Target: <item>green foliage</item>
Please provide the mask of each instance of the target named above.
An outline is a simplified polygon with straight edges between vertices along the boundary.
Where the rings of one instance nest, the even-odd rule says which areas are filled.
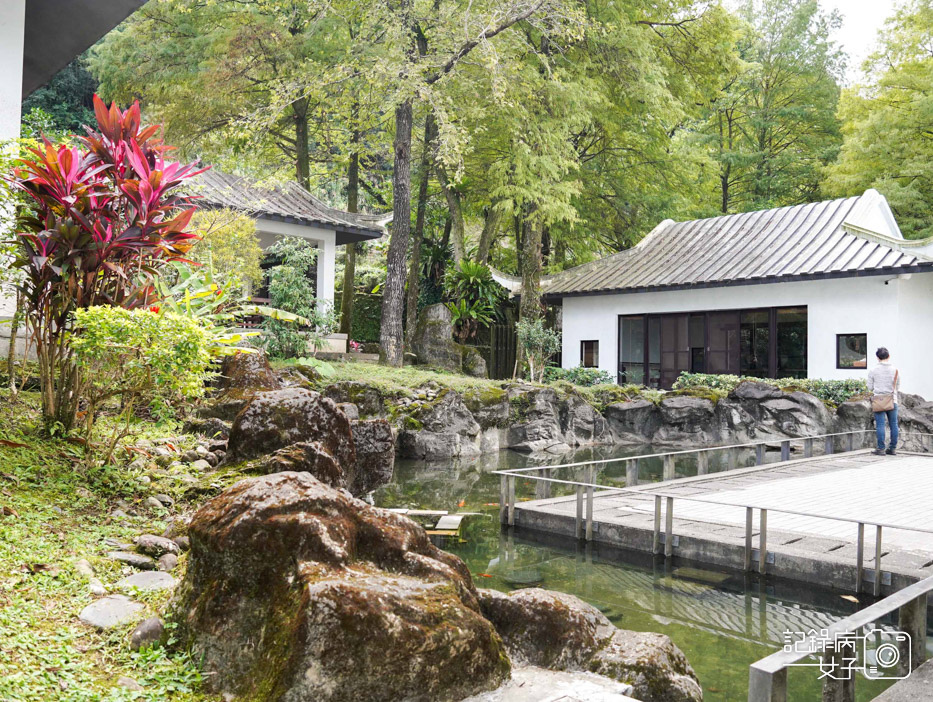
[[[31,128],[35,122],[37,116],[41,114],[44,122],[42,132],[49,135],[53,132],[63,132],[71,134],[83,134],[83,126],[94,123],[93,97],[97,88],[97,81],[87,69],[86,55],[80,55],[59,71],[45,84],[24,98],[22,105],[24,127]]]
[[[519,345],[524,352],[530,380],[541,382],[548,359],[561,349],[561,337],[559,333],[546,327],[543,318],[519,320],[516,325],[516,332]]]
[[[801,379],[787,378],[772,379],[766,378],[744,377],[725,374],[708,374],[683,372],[674,383],[673,390],[707,389],[724,394],[732,392],[740,383],[748,381],[765,383],[789,392],[800,390],[813,395],[826,402],[837,405],[867,392],[867,386],[863,379],[831,380],[808,378]]]
[[[173,404],[202,395],[211,357],[209,350],[209,337],[204,325],[192,318],[175,314],[104,306],[95,306],[75,311],[74,333],[70,342],[75,361],[84,378],[83,396],[87,403],[85,414],[85,441],[89,449],[93,447],[94,430],[98,412],[111,401],[119,398],[123,421],[118,423],[106,447],[105,460],[109,462],[117,442],[129,429],[129,424],[136,408],[144,403],[162,413],[171,412]]]
[[[380,321],[382,305],[382,296],[378,294],[366,294],[357,291],[354,296],[350,338],[361,343],[378,343],[379,339]],[[335,297],[335,308],[340,309],[342,292]]]
[[[587,387],[614,383],[613,378],[607,371],[595,368],[587,368],[580,366],[569,369],[565,369],[554,366],[548,366],[545,370],[543,378],[545,382],[564,381],[578,386]]]
[[[189,258],[210,267],[218,277],[245,293],[258,289],[263,281],[263,272],[260,265],[263,255],[253,218],[229,209],[213,210],[199,210],[192,219],[191,227],[201,238],[192,249]]]
[[[268,253],[281,261],[268,272],[268,285],[271,304],[275,307],[302,317],[307,321],[307,330],[300,329],[290,322],[272,318],[265,320],[263,324],[264,335],[263,343],[272,358],[295,358],[304,356],[310,343],[317,350],[323,345],[323,340],[336,326],[336,317],[332,308],[326,307],[316,298],[312,279],[318,251],[308,241],[295,237],[286,237],[269,248]]]
[[[888,199],[904,235],[909,238],[933,237],[933,220],[929,215],[933,205],[933,58],[929,50],[933,34],[933,4],[928,0],[911,0],[898,9],[881,34],[880,49],[866,61],[867,84],[854,86],[844,91],[839,111],[843,124],[844,141],[837,161],[827,169],[826,190],[838,196],[860,195],[866,188],[876,188]]]
[[[504,288],[493,279],[491,271],[486,265],[463,259],[459,265],[448,268],[444,278],[444,295],[447,300],[446,305],[451,312],[457,336],[462,343],[475,336],[479,328],[488,326],[497,315],[497,308],[506,298],[507,294]]]

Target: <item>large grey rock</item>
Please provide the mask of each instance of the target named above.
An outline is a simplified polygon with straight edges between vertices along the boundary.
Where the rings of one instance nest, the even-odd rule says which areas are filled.
[[[366,494],[391,481],[394,469],[395,451],[395,435],[392,427],[386,420],[375,419],[350,422],[356,454],[356,461],[352,475],[349,479],[351,493],[358,496]]]
[[[210,685],[219,693],[254,698],[315,702],[378,700],[454,700],[497,687],[508,678],[510,666],[501,638],[481,614],[468,568],[459,559],[433,546],[421,527],[401,515],[371,507],[303,473],[280,473],[243,480],[199,508],[188,529],[191,540],[187,572],[174,603],[180,641],[202,665]]]
[[[482,611],[502,636],[511,655],[518,661],[559,670],[585,670],[633,685],[633,697],[644,702],[702,702],[702,691],[694,671],[683,654],[666,635],[646,634],[618,629],[595,608],[571,595],[533,588],[519,590],[508,595],[490,590],[478,590]]]
[[[356,406],[357,416],[347,415],[349,419],[372,417],[384,417],[387,413],[387,401],[396,398],[384,396],[380,390],[363,382],[355,381],[342,381],[329,385],[324,391],[325,396],[335,401],[340,406],[346,404],[352,404]]]
[[[255,469],[265,473],[273,473],[293,471],[309,473],[322,482],[335,488],[348,488],[348,481],[346,472],[336,459],[320,441],[301,441],[279,449],[272,454],[263,457],[254,463]]]
[[[251,353],[238,353],[234,355],[227,356],[223,359],[221,371],[217,386],[223,390],[235,389],[256,391],[277,389],[282,387],[282,383],[270,365],[263,350]]]
[[[272,453],[291,444],[302,442],[319,442],[334,458],[338,465],[352,465],[355,461],[355,454],[349,421],[332,400],[324,397],[313,391],[301,388],[288,388],[257,393],[237,416],[233,423],[227,448],[227,462],[235,462]]]
[[[748,380],[740,383],[735,387],[732,393],[737,399],[758,401],[779,398],[784,394],[781,390],[773,385],[766,383]]]
[[[116,584],[117,589],[128,590],[136,589],[142,591],[154,591],[170,589],[174,588],[177,581],[169,573],[161,571],[147,571],[136,573],[121,580]]]
[[[565,443],[574,446],[583,446],[593,444],[612,443],[612,437],[607,420],[591,405],[582,398],[572,394],[560,403],[559,412],[560,425]]]
[[[457,343],[453,340],[453,324],[451,312],[443,302],[426,307],[420,312],[411,343],[411,350],[414,354],[418,364],[477,377],[486,377],[487,371],[485,360],[475,348]]]
[[[556,392],[550,388],[539,388],[528,386],[515,386],[508,389],[509,398],[512,409],[512,421],[507,432],[508,448],[527,453],[541,452],[556,449],[560,450],[568,446],[562,431],[559,412],[559,403]]]
[[[632,692],[632,686],[593,673],[578,671],[555,671],[533,666],[513,667],[511,679],[495,691],[467,698],[461,702],[540,702],[544,701],[563,702],[635,702],[635,698],[629,696]]]
[[[480,453],[478,437],[480,433],[480,427],[458,393],[452,390],[443,390],[434,402],[423,405],[414,412],[409,422],[399,435],[399,453],[401,458],[414,458],[434,460],[459,456],[474,456]]]
[[[480,426],[481,430],[496,429],[504,429],[508,427],[510,420],[510,413],[511,407],[508,392],[501,388],[495,387],[470,388],[463,393],[463,402],[472,415],[474,419]]]
[[[111,595],[98,600],[85,607],[79,615],[79,619],[87,625],[106,630],[120,626],[131,621],[144,609],[144,605],[134,601],[122,595]]]
[[[612,404],[606,407],[604,416],[616,441],[620,443],[633,443],[638,444],[650,442],[660,426],[661,418],[659,408],[652,402],[642,398]]]
[[[652,438],[653,442],[661,444],[676,444],[691,443],[697,445],[710,445],[718,441],[718,421],[716,416],[714,403],[709,399],[684,395],[678,395],[671,397],[666,397],[659,403],[660,425]]]

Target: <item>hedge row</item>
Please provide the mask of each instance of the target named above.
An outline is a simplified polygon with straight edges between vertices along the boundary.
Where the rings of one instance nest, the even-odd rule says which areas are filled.
[[[674,384],[673,389],[707,388],[729,393],[742,381],[753,381],[773,385],[785,391],[803,391],[811,394],[824,401],[839,404],[868,392],[865,381],[858,379],[836,380],[783,378],[775,379],[713,374],[691,373],[683,372]]]

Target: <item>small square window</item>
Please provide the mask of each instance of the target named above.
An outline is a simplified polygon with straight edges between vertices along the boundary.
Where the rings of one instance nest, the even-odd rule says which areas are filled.
[[[599,343],[597,340],[581,341],[581,366],[587,368],[595,368],[599,367]]]
[[[837,334],[836,339],[836,367],[840,369],[866,369],[868,358],[867,334],[863,333],[855,334]]]

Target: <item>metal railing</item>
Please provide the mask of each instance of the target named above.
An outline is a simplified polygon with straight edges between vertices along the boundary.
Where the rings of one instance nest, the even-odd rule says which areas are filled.
[[[663,481],[675,480],[674,457],[697,453],[699,475],[708,474],[710,452],[727,451],[729,469],[735,468],[735,454],[738,449],[755,448],[755,467],[764,466],[766,449],[772,440],[730,445],[673,451],[663,453],[494,471],[500,478],[500,523],[511,526],[515,524],[515,484],[517,477],[545,484],[545,498],[550,497],[550,485],[562,485],[576,488],[575,538],[592,541],[594,532],[593,516],[595,492],[630,494],[646,497],[645,491],[632,485],[637,484],[639,461],[649,458],[661,458],[663,465]],[[754,532],[754,511],[758,510],[759,535],[757,573],[766,574],[768,561],[767,524],[769,512],[851,523],[857,525],[856,580],[855,591],[861,593],[865,564],[865,526],[875,527],[873,595],[880,596],[882,581],[882,537],[884,528],[932,534],[933,530],[889,522],[880,522],[833,516],[807,511],[722,502],[714,499],[670,493],[660,489],[652,489],[654,510],[652,553],[672,557],[674,547],[673,520],[674,500],[731,506],[746,509],[744,571],[755,571],[753,540]],[[835,441],[843,437],[844,452],[856,450],[855,437],[874,433],[874,429],[861,430],[779,440],[781,461],[768,467],[790,460],[791,443],[803,441],[804,459],[812,457],[814,443],[819,439],[824,441],[824,455],[835,455]],[[599,484],[593,481],[595,467],[620,462],[626,462],[626,487]],[[583,468],[585,476],[582,481],[553,478],[551,472],[569,468]],[[932,436],[917,431],[913,436]],[[662,514],[664,518],[664,528],[662,533]]]
[[[898,630],[909,635],[909,638],[899,637],[898,677],[904,677],[923,663],[926,653],[928,593],[933,589],[933,576],[906,587],[854,614],[831,625],[826,631],[825,640],[834,642],[839,636],[852,635],[896,610],[898,614]],[[748,702],[787,702],[787,670],[813,653],[807,650],[799,651],[791,647],[774,653],[750,665],[749,674]],[[824,678],[822,699],[843,702],[855,702],[855,673],[851,670],[849,679]],[[840,666],[842,662],[836,650],[823,654],[823,665],[830,667]]]

